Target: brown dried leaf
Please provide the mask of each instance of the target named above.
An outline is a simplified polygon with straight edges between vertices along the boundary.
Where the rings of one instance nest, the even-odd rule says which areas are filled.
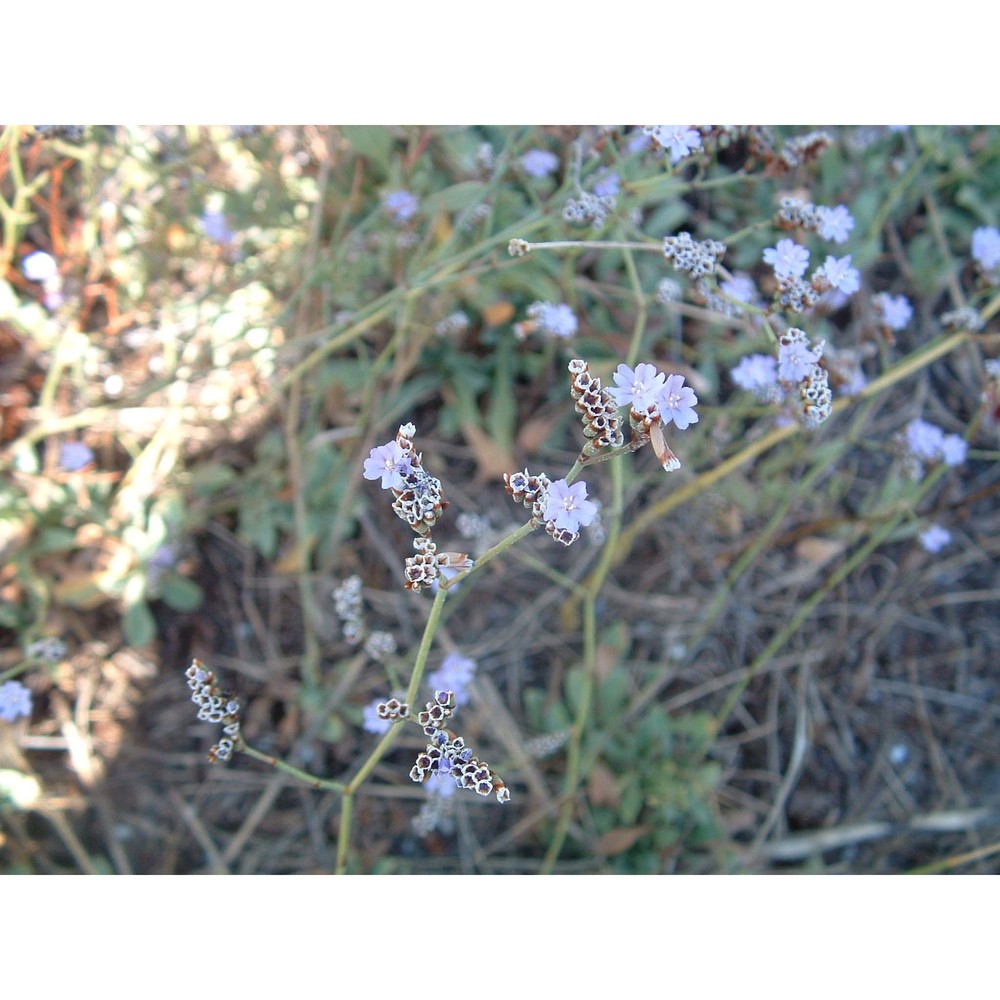
[[[470,422],[462,423],[463,434],[474,454],[478,467],[477,477],[483,481],[493,481],[501,478],[503,472],[508,472],[516,468],[516,462],[512,454],[496,442],[477,425]]]
[[[589,779],[587,789],[587,796],[591,805],[595,807],[607,806],[616,807],[619,801],[619,795],[614,775],[604,764],[597,763],[594,768]]]
[[[622,827],[612,829],[599,838],[595,846],[597,851],[604,855],[609,856],[621,853],[633,846],[640,837],[649,832],[650,826],[639,826],[626,828]]]
[[[828,562],[833,558],[843,552],[845,547],[843,542],[817,537],[809,537],[801,540],[796,544],[795,552],[797,557],[813,564],[818,567]]]

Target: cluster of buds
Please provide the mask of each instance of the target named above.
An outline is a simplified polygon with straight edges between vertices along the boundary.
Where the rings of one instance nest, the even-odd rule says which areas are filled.
[[[409,459],[409,469],[400,473],[400,485],[392,487],[395,498],[392,508],[399,518],[405,521],[419,534],[427,535],[442,515],[449,502],[444,500],[442,484],[437,478],[425,472],[421,466],[421,455],[415,452],[412,440],[415,429],[413,424],[405,424],[400,427],[396,440]]]
[[[414,782],[423,783],[433,774],[453,777],[460,788],[471,789],[486,797],[495,791],[499,802],[509,801],[510,793],[503,781],[491,770],[490,766],[475,756],[462,737],[454,735],[444,729],[444,724],[452,715],[456,704],[452,691],[437,691],[432,700],[426,703],[426,710],[418,714],[418,719],[430,741],[418,755],[409,775]]]
[[[238,745],[240,737],[240,706],[237,700],[226,694],[219,688],[214,673],[207,668],[195,657],[186,672],[188,686],[193,691],[191,700],[199,706],[198,720],[223,725],[223,736],[209,751],[208,758],[213,763],[219,760],[228,760]]]
[[[802,278],[792,274],[776,275],[775,303],[785,310],[800,314],[805,314],[815,308],[823,292],[828,291],[832,286],[819,270],[808,283]]]
[[[713,274],[727,251],[726,244],[715,240],[695,241],[688,232],[682,232],[676,236],[665,237],[663,244],[663,252],[666,259],[671,261],[675,270],[690,272],[695,277]]]
[[[548,491],[552,481],[543,473],[537,474],[530,474],[526,468],[523,472],[503,473],[503,478],[506,490],[515,501],[522,504],[531,511],[533,520],[541,523],[545,520],[544,513],[548,498]]]
[[[579,197],[575,199],[568,199],[562,212],[564,221],[576,225],[589,225],[597,229],[602,228],[607,220],[608,215],[615,210],[617,199],[612,195],[601,196],[590,192],[581,192]]]
[[[418,724],[423,727],[424,735],[429,736],[442,729],[447,721],[452,717],[456,704],[454,693],[449,690],[446,691],[436,691],[433,698],[425,704],[425,710],[419,713],[417,717]]]
[[[390,698],[387,702],[379,703],[376,710],[379,718],[383,720],[393,722],[398,720],[407,719],[410,715],[410,708],[406,703],[394,698]]]
[[[568,366],[571,378],[571,394],[584,428],[584,435],[588,439],[581,453],[581,459],[588,459],[603,449],[620,447],[625,443],[618,411],[618,404],[610,393],[602,387],[600,379],[592,375],[587,362],[580,359],[572,359]]]
[[[465,553],[439,552],[429,535],[448,504],[444,499],[440,481],[424,471],[421,465],[421,455],[416,452],[412,439],[416,431],[412,422],[400,426],[394,441],[373,449],[364,463],[364,477],[371,480],[381,479],[382,489],[391,489],[394,495],[393,509],[400,518],[408,523],[419,536],[413,543],[418,554],[405,560],[405,588],[417,591],[436,582],[444,569],[461,570],[472,567],[472,562]]]
[[[356,645],[361,642],[365,631],[364,627],[362,607],[362,581],[359,575],[352,575],[333,591],[332,596],[336,613],[343,623],[342,632],[346,641],[352,645]]]
[[[779,207],[774,220],[777,226],[786,230],[802,229],[815,232],[820,228],[821,214],[818,208],[813,203],[789,196],[780,198]]]
[[[461,571],[472,567],[473,563],[466,553],[450,552],[438,552],[436,544],[428,537],[414,539],[413,544],[417,554],[406,559],[404,570],[404,587],[415,592],[434,584],[445,570]]]
[[[834,141],[829,131],[817,131],[786,140],[779,154],[768,162],[769,173],[782,174],[790,172],[800,166],[816,161]]]

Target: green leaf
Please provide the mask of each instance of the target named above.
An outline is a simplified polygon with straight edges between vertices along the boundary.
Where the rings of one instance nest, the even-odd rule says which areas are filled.
[[[160,587],[160,595],[164,602],[174,609],[180,611],[191,611],[200,607],[204,599],[204,591],[198,584],[191,580],[176,574],[169,574],[163,578]]]
[[[358,125],[343,127],[343,134],[357,153],[369,159],[387,171],[392,154],[393,146],[393,139],[389,129],[384,126],[372,126]]]
[[[156,626],[155,621],[145,601],[137,601],[126,608],[122,621],[124,631],[127,642],[133,646],[144,646],[151,642],[156,637]]]

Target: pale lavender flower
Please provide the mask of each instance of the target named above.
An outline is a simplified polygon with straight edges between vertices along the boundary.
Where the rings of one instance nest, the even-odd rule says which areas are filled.
[[[456,706],[462,706],[468,703],[470,699],[469,687],[477,668],[477,663],[473,660],[455,653],[449,653],[444,659],[439,668],[428,676],[428,681],[433,690],[449,690],[453,692]]]
[[[694,408],[699,402],[693,390],[684,384],[684,377],[673,373],[667,377],[666,382],[660,392],[658,401],[662,424],[666,425],[672,422],[680,429],[686,429],[690,424],[698,422],[699,418]]]
[[[973,258],[986,270],[991,270],[1000,264],[1000,231],[995,227],[979,227],[973,231],[971,250]]]
[[[763,260],[772,266],[777,277],[802,277],[808,267],[809,259],[809,251],[792,240],[787,238],[778,241],[776,248],[766,248],[763,253]]]
[[[778,375],[783,381],[800,382],[809,374],[812,368],[819,360],[822,354],[822,349],[812,349],[808,339],[802,331],[790,328],[783,337],[784,341],[779,348],[778,357]]]
[[[757,395],[767,395],[777,382],[777,362],[773,355],[753,354],[742,358],[738,365],[731,372],[732,380],[740,387]]]
[[[654,365],[647,363],[639,363],[634,370],[623,364],[619,365],[613,377],[617,387],[608,389],[618,406],[629,406],[641,412],[646,411],[655,403],[660,392],[664,386],[666,375],[658,372]]]
[[[946,465],[953,466],[961,465],[966,459],[968,447],[966,440],[957,434],[944,435],[941,444],[941,459]]]
[[[94,453],[84,442],[72,441],[61,444],[59,461],[60,467],[66,472],[76,472],[82,470],[94,460]]]
[[[410,474],[413,470],[409,454],[394,440],[384,445],[371,449],[369,458],[364,461],[364,478],[371,480],[381,479],[381,489],[404,489],[403,477]]]
[[[919,535],[919,539],[922,546],[925,550],[931,553],[937,553],[945,546],[951,542],[952,536],[948,530],[936,524],[932,524]]]
[[[576,334],[578,327],[578,322],[570,307],[566,303],[555,304],[544,302],[535,302],[527,310],[527,315],[536,321],[540,332],[559,338],[566,339]]]
[[[563,479],[549,484],[546,506],[543,515],[547,522],[554,522],[557,529],[572,532],[578,532],[580,528],[591,524],[599,511],[596,504],[587,499],[587,486],[582,480],[570,485]]]
[[[0,718],[7,722],[12,722],[21,717],[30,716],[32,705],[31,691],[20,682],[15,680],[9,680],[0,685]]]
[[[600,175],[593,185],[592,190],[595,195],[600,198],[612,198],[616,197],[620,189],[620,176],[616,173],[611,171],[607,171]]]
[[[414,195],[405,189],[401,189],[386,193],[382,197],[383,206],[396,224],[408,222],[416,213],[419,207],[419,199]]]
[[[908,423],[906,430],[906,440],[907,448],[913,456],[919,459],[929,461],[937,460],[942,454],[944,438],[944,434],[941,428],[919,418]]]
[[[232,242],[235,234],[227,225],[226,218],[222,212],[214,211],[205,211],[199,220],[206,236],[214,242],[221,244],[227,244]]]
[[[525,172],[533,177],[543,178],[554,172],[559,166],[559,158],[551,152],[536,148],[528,151],[520,158],[521,165]]]
[[[860,289],[860,275],[857,269],[851,267],[852,255],[848,255],[839,259],[829,255],[819,271],[837,291],[849,296]]]
[[[27,279],[34,282],[44,283],[58,276],[58,265],[52,256],[42,251],[36,251],[22,258],[22,271]]]
[[[721,291],[729,297],[748,304],[753,304],[757,298],[757,290],[752,278],[748,274],[737,272],[730,278],[723,281],[719,286]]]
[[[673,125],[645,126],[643,131],[662,147],[668,151],[672,163],[677,163],[693,151],[702,148],[702,139],[700,133],[689,126]]]
[[[913,309],[906,297],[902,295],[892,296],[884,293],[875,296],[874,300],[881,313],[882,321],[890,330],[901,331],[908,325],[913,315]]]
[[[817,209],[820,219],[819,234],[824,238],[840,244],[846,242],[852,229],[854,228],[855,222],[847,207],[842,204],[832,208],[821,206]]]
[[[362,728],[366,731],[378,735],[384,735],[392,726],[392,722],[388,719],[381,718],[378,713],[378,706],[386,701],[384,698],[378,697],[363,709],[363,717]]]

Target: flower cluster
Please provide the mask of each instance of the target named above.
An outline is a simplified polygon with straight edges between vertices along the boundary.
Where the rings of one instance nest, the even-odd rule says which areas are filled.
[[[991,284],[1000,283],[1000,230],[992,226],[987,227],[978,227],[973,233],[971,245],[971,253],[985,279]]]
[[[816,131],[805,135],[791,138],[785,142],[780,153],[768,164],[772,173],[785,173],[805,164],[815,161],[833,142],[833,138],[830,133],[823,131]]]
[[[893,296],[886,293],[881,293],[873,296],[873,302],[877,308],[881,324],[889,331],[901,331],[908,325],[913,315],[913,309],[906,297],[902,295]]]
[[[362,639],[364,632],[364,627],[362,609],[362,581],[360,576],[352,575],[333,591],[333,599],[336,613],[343,623],[342,632],[346,641],[352,645],[358,644]]]
[[[804,230],[818,233],[822,238],[840,244],[846,242],[856,222],[845,204],[833,207],[818,206],[794,197],[783,197],[779,203],[779,208],[775,217],[775,223],[781,228],[789,230],[800,228]]]
[[[442,575],[448,576],[447,570],[459,571],[470,568],[473,563],[465,553],[447,552],[438,552],[436,545],[430,537],[414,538],[413,545],[417,555],[406,558],[404,569],[404,587],[418,593],[423,588],[433,586]]]
[[[522,339],[535,332],[557,339],[567,339],[574,336],[578,329],[578,322],[569,305],[562,303],[556,304],[537,301],[526,309],[529,319],[514,326],[515,334]]]
[[[715,240],[695,241],[688,232],[682,232],[676,236],[665,237],[663,244],[664,257],[671,262],[675,270],[689,272],[695,277],[712,275],[728,249],[725,244]]]
[[[532,512],[532,521],[537,524],[543,524],[547,533],[555,540],[567,546],[578,539],[580,528],[590,525],[597,517],[598,505],[587,499],[587,486],[581,481],[570,486],[565,479],[551,482],[545,474],[531,475],[526,469],[522,472],[503,473],[505,488],[515,501],[521,503]]]
[[[925,464],[939,462],[949,466],[959,466],[966,460],[968,445],[964,438],[957,434],[945,434],[942,428],[918,417],[909,423],[901,436],[900,447],[906,464],[911,475],[916,479],[922,478]]]
[[[457,310],[435,324],[434,329],[435,334],[442,337],[458,335],[463,333],[469,328],[470,322],[469,317],[463,310]]]
[[[932,524],[919,534],[920,545],[928,552],[933,553],[938,552],[951,542],[952,536],[948,530],[936,524]]]
[[[778,374],[783,383],[790,383],[786,388],[792,389],[797,384],[798,396],[792,399],[798,417],[806,427],[816,428],[830,416],[832,405],[832,394],[829,388],[827,370],[818,364],[824,347],[822,342],[813,348],[805,333],[797,328],[790,328],[779,337]]]
[[[28,657],[34,659],[39,659],[47,663],[57,663],[65,657],[67,650],[66,642],[59,638],[50,636],[34,640],[27,648],[26,652]]]
[[[449,653],[442,662],[439,668],[428,676],[428,680],[434,690],[447,690],[452,692],[456,707],[460,707],[468,703],[470,699],[469,687],[477,669],[476,661],[456,653]]]
[[[478,759],[462,738],[452,734],[443,726],[453,713],[455,706],[454,694],[450,691],[437,691],[424,712],[419,713],[418,720],[424,728],[424,733],[431,740],[417,756],[409,775],[414,782],[423,783],[435,775],[454,778],[457,787],[470,789],[485,797],[496,791],[498,803],[509,801],[510,793],[503,781],[492,770],[488,764]]]
[[[376,707],[376,713],[379,719],[390,722],[407,719],[410,714],[410,709],[408,705],[396,698],[391,698],[387,701],[378,703]]]
[[[203,664],[195,657],[186,672],[189,687],[193,692],[191,700],[200,707],[197,716],[200,721],[223,725],[223,737],[211,747],[208,756],[211,762],[229,760],[234,749],[238,748],[240,737],[240,705],[236,699],[224,693],[219,687],[213,672],[205,669]]]
[[[408,222],[416,213],[419,207],[419,199],[408,191],[402,189],[388,192],[382,196],[382,203],[394,223],[401,224]]]
[[[0,685],[0,719],[8,722],[12,722],[21,717],[26,717],[30,715],[32,707],[32,699],[30,690],[23,684],[16,680],[9,680]]]
[[[602,228],[607,220],[608,215],[612,213],[616,207],[617,200],[614,194],[599,195],[595,187],[595,192],[581,192],[578,198],[569,198],[564,206],[562,214],[564,221],[574,225],[583,226],[591,226],[596,229]]]
[[[613,376],[616,386],[609,391],[616,407],[629,407],[629,419],[635,449],[650,441],[664,471],[674,471],[680,467],[680,461],[667,444],[663,432],[665,426],[673,422],[681,431],[699,420],[695,410],[698,400],[693,390],[684,384],[684,377],[677,374],[664,375],[650,363],[640,363],[633,369],[623,364],[619,365]]]
[[[364,477],[370,480],[381,479],[382,489],[392,489],[395,496],[392,509],[417,532],[422,535],[428,534],[447,506],[440,481],[424,471],[421,465],[422,456],[416,452],[412,439],[416,429],[412,423],[400,425],[395,441],[373,449],[364,463]]]
[[[581,458],[586,459],[604,449],[621,447],[625,442],[618,413],[619,405],[611,394],[603,388],[599,378],[591,374],[588,363],[580,359],[572,359],[567,366],[571,376],[571,395],[584,428],[584,435],[588,439],[581,453]]]
[[[702,138],[700,132],[690,126],[670,125],[659,125],[642,127],[642,133],[650,138],[660,147],[669,153],[671,162],[675,164],[695,151],[702,149]]]
[[[530,176],[537,178],[547,177],[559,167],[559,158],[551,152],[535,148],[528,151],[521,157],[520,162],[522,169]]]

